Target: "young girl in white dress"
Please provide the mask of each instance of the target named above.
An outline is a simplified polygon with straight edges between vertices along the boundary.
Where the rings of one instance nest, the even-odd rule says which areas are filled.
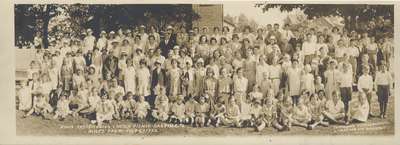
[[[62,122],[68,115],[72,114],[72,112],[69,107],[70,100],[69,99],[68,100],[66,95],[61,95],[60,98],[57,103],[57,109],[56,107],[55,116],[54,114],[53,119],[61,118],[60,119]]]
[[[136,94],[136,69],[131,59],[126,59],[127,67],[125,71],[124,72],[124,79],[125,93],[131,92],[132,94]]]
[[[142,96],[146,96],[150,95],[150,74],[149,70],[146,65],[146,61],[143,59],[141,60],[140,61],[140,65],[136,72],[137,84],[137,95]]]
[[[28,111],[32,106],[32,96],[30,88],[27,87],[27,82],[25,80],[21,80],[20,83],[20,87],[17,92],[18,102],[19,102],[18,106],[18,110],[24,111]]]

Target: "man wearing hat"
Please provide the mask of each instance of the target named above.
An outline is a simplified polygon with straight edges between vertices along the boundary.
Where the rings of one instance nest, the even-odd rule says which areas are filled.
[[[145,32],[146,28],[144,25],[140,25],[139,29],[139,33],[136,35],[139,35],[141,38],[141,42],[142,44],[146,44],[146,43],[148,39],[148,37],[149,35]]]
[[[89,27],[89,30],[88,28],[86,32],[87,32],[86,38],[85,36],[84,41],[84,45],[82,49],[83,53],[84,54],[88,53],[87,52],[92,50],[95,44],[95,42],[96,38],[92,35],[93,33],[93,32]]]
[[[105,31],[101,31],[100,36],[100,37],[97,41],[96,46],[99,50],[106,49],[107,47],[107,33]]]
[[[165,57],[167,57],[170,51],[176,44],[176,35],[174,35],[172,30],[173,30],[172,26],[168,26],[167,29],[167,30],[164,34],[163,39],[161,39],[159,47],[160,47],[162,51],[162,55]]]

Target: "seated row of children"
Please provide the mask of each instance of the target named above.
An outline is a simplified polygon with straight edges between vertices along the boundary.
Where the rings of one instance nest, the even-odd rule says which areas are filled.
[[[135,96],[129,92],[125,95],[119,92],[108,91],[94,87],[90,90],[88,98],[78,93],[69,95],[66,93],[62,93],[56,104],[55,110],[49,102],[49,98],[40,93],[34,94],[32,107],[26,110],[27,112],[24,117],[34,114],[40,115],[46,119],[56,119],[63,120],[70,115],[74,117],[81,116],[90,120],[94,124],[101,125],[105,122],[109,123],[114,120],[131,120],[136,123],[153,122],[161,122],[190,125],[196,127],[224,126],[233,127],[254,127],[258,132],[267,127],[273,127],[280,131],[290,130],[291,126],[299,126],[309,129],[313,129],[318,126],[329,126],[329,124],[347,124],[353,122],[364,122],[368,120],[369,106],[365,93],[361,92],[356,93],[358,96],[356,101],[352,101],[348,113],[345,112],[343,103],[340,99],[339,91],[334,91],[332,95],[328,95],[322,90],[317,93],[311,93],[304,90],[297,104],[293,104],[291,98],[280,92],[275,97],[272,88],[267,94],[265,98],[256,98],[251,94],[242,98],[235,96],[231,96],[227,99],[222,97],[210,98],[207,94],[196,97],[178,95],[172,100],[166,95],[166,91],[164,87],[158,87],[156,98],[153,105],[147,101],[145,96]]]

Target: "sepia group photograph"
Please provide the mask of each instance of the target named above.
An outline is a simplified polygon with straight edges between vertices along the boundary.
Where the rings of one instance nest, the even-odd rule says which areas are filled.
[[[12,3],[12,11],[12,46],[8,46],[14,59],[11,91],[14,96],[2,96],[13,99],[13,112],[8,112],[15,119],[15,136],[20,137],[124,137],[254,137],[304,137],[303,141],[310,137],[370,137],[384,137],[394,139],[396,127],[396,80],[397,74],[395,42],[398,35],[395,27],[396,3],[390,3],[309,3],[305,2],[285,3],[260,1],[222,2],[203,3],[77,3]]]

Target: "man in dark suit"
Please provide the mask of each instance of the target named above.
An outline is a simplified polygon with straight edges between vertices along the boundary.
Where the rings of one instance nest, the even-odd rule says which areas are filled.
[[[288,46],[289,54],[292,55],[293,55],[293,54],[295,51],[296,45],[301,44],[303,43],[303,39],[299,37],[299,32],[296,30],[293,31],[294,37],[291,38],[288,42]]]
[[[160,47],[162,51],[162,55],[165,57],[167,57],[170,51],[176,44],[176,35],[173,31],[173,30],[172,26],[168,26],[165,33],[164,32],[164,37],[160,42],[159,47]]]
[[[159,87],[163,87],[165,85],[166,77],[166,73],[165,69],[162,68],[161,63],[162,63],[160,59],[157,59],[154,64],[155,66],[151,73],[151,96],[148,97],[149,104],[153,106],[154,105],[155,97],[157,96],[156,91],[160,91],[161,90],[156,90],[158,86]]]
[[[109,80],[118,76],[118,59],[117,55],[115,51],[111,51],[111,52],[105,59],[103,67],[103,79],[105,80]]]

